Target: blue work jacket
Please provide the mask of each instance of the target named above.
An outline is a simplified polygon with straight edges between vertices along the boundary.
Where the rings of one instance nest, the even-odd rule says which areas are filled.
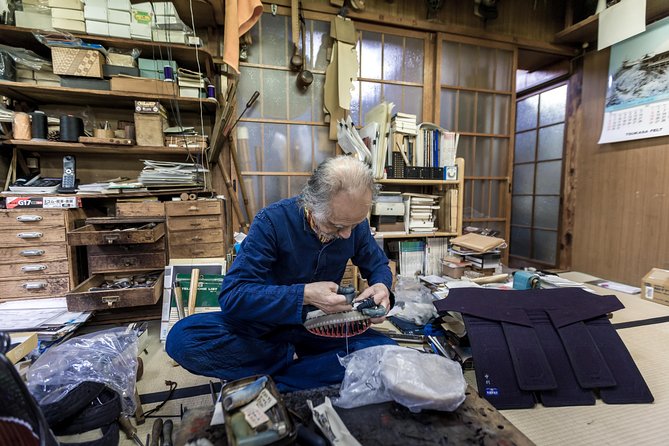
[[[302,324],[302,310],[305,284],[322,281],[341,282],[349,258],[357,266],[370,285],[384,283],[390,291],[392,283],[392,275],[388,265],[388,259],[371,234],[367,219],[356,226],[348,239],[339,239],[326,243],[322,243],[307,221],[298,196],[276,202],[261,210],[256,216],[236,258],[224,279],[219,296],[219,302],[226,322],[236,330],[252,336],[261,336],[282,325]]]

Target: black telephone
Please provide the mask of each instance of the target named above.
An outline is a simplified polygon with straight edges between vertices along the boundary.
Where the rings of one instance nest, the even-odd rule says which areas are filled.
[[[70,155],[66,155],[63,159],[63,173],[62,177],[61,186],[57,192],[64,193],[74,193],[76,190],[76,168],[75,157]]]

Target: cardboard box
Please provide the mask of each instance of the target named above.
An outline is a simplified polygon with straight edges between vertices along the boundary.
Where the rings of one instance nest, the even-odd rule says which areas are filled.
[[[107,22],[107,10],[106,5],[103,6],[86,3],[84,7],[84,17],[86,20],[90,20],[102,22]]]
[[[28,11],[15,11],[15,18],[16,26],[24,28],[45,29],[50,29],[52,25],[51,22],[52,18],[50,13],[39,13]]]
[[[52,27],[56,29],[76,32],[85,33],[86,29],[85,22],[76,20],[57,18],[52,17],[51,21]]]
[[[158,114],[146,114],[134,113],[136,140],[136,145],[141,146],[160,147],[164,146],[164,131],[168,126],[167,120]]]
[[[113,53],[109,52],[107,57],[110,65],[129,67],[137,67],[137,63],[135,59],[132,55],[128,54]]]
[[[168,82],[152,79],[132,77],[113,77],[111,80],[111,90],[116,91],[120,91],[140,93],[150,96],[155,95],[167,95],[173,97],[176,95],[176,86],[174,82]]]
[[[653,268],[650,272],[645,275],[642,280],[642,292],[641,297],[644,299],[659,303],[665,305],[669,305],[669,270],[657,268]]]
[[[128,11],[130,10],[131,6],[130,0],[107,0],[107,6],[109,10],[113,10]]]
[[[140,5],[133,5],[130,11],[131,15],[131,19],[130,28],[132,37],[135,38],[145,40],[152,40],[151,26],[153,15],[150,10],[146,11],[138,7]]]
[[[51,8],[51,16],[54,18],[58,18],[74,20],[79,21],[84,21],[84,14],[80,10],[57,8]]]
[[[107,10],[107,22],[112,23],[126,25],[130,25],[131,21],[131,16],[128,10],[124,11],[114,10]]]
[[[92,35],[109,36],[109,25],[107,22],[91,20],[87,19],[85,23],[86,23],[86,33]]]
[[[29,333],[10,333],[10,349],[6,354],[7,359],[14,365],[36,348],[38,344],[38,335],[34,332]]]
[[[103,71],[102,66],[104,62],[104,58],[100,52],[95,50],[87,50],[75,48],[52,47],[51,50],[54,74],[77,76],[103,78]]]
[[[109,35],[113,37],[125,38],[129,39],[131,38],[130,25],[119,24],[115,23],[108,23],[109,31]]]
[[[48,0],[48,6],[51,8],[60,8],[78,10],[83,10],[83,4],[81,0]]]

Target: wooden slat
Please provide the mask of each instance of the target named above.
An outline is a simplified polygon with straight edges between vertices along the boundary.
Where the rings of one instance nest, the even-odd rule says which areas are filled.
[[[3,142],[10,144],[24,150],[34,150],[42,152],[61,153],[88,154],[125,155],[164,155],[183,156],[188,153],[186,149],[166,147],[160,147],[138,146],[133,145],[127,146],[96,144],[73,143],[53,141],[33,141],[15,140],[11,139]]]

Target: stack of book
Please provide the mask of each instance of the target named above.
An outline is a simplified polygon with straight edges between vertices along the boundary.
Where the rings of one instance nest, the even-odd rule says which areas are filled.
[[[501,249],[506,248],[506,243],[503,239],[474,233],[469,233],[462,236],[451,239],[451,244],[449,251],[451,256],[459,258],[470,266],[472,270],[480,273],[484,275],[492,275],[501,265]]]
[[[204,75],[202,73],[181,68],[177,68],[177,81],[179,89],[179,96],[194,98],[202,98],[206,97],[205,91],[206,89],[206,83]]]
[[[407,233],[432,233],[438,230],[437,226],[436,211],[440,209],[439,202],[440,196],[423,194],[409,193],[402,193],[405,206],[405,229]]]
[[[204,173],[209,171],[199,164],[144,160],[145,166],[138,179],[144,186],[151,187],[201,187],[204,183]]]

